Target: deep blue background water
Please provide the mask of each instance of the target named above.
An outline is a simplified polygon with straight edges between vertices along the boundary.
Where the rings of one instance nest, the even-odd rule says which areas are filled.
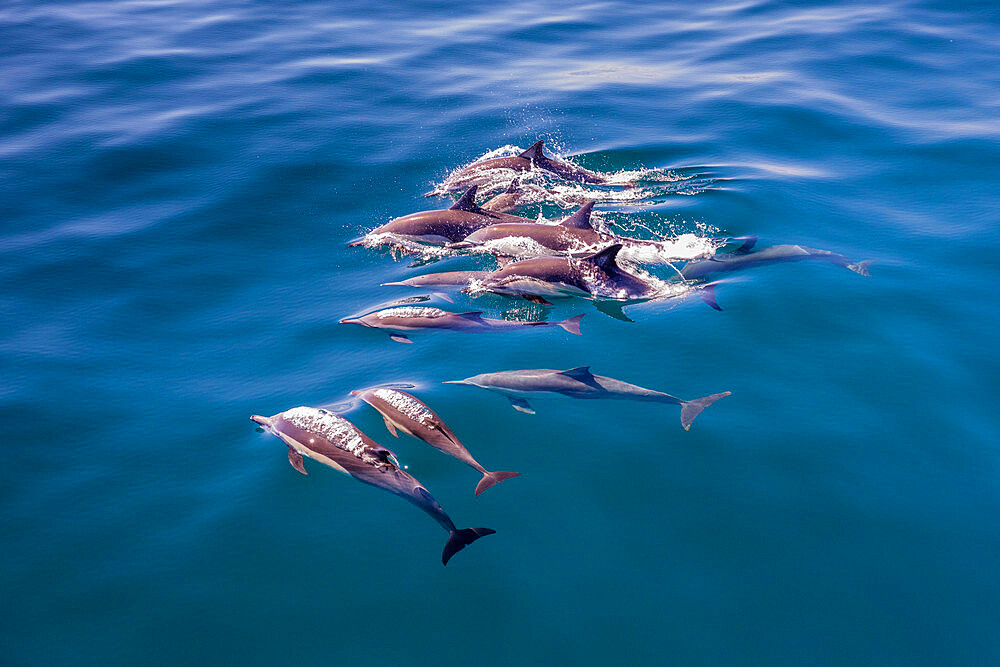
[[[993,2],[777,3],[413,3],[165,1],[63,2],[31,0],[0,5],[0,417],[6,450],[0,470],[0,661],[6,664],[207,662],[357,664],[658,663],[995,664],[1000,656],[1000,465],[996,286],[1000,275],[1000,13]],[[434,205],[419,196],[456,167],[506,143],[526,146],[540,136],[596,169],[656,168],[697,177],[699,187],[629,214],[663,234],[706,227],[875,260],[869,280],[828,265],[779,265],[746,274],[720,288],[721,314],[693,300],[632,308],[633,325],[611,320],[584,303],[561,304],[552,317],[585,312],[582,338],[549,329],[481,336],[441,333],[399,346],[373,331],[336,325],[338,318],[409,293],[377,286],[414,272],[383,254],[344,243],[391,217]],[[370,409],[349,415],[370,435],[395,449],[461,525],[486,525],[499,531],[440,566],[443,531],[402,501],[313,465],[308,478],[292,471],[279,441],[253,431],[248,415],[342,400],[351,388],[409,380],[487,466],[524,474],[474,499],[475,473],[413,439],[392,440]],[[500,369],[588,365],[598,372],[687,397],[731,390],[685,433],[670,407],[540,398],[536,417],[513,412],[501,397],[439,382]]]

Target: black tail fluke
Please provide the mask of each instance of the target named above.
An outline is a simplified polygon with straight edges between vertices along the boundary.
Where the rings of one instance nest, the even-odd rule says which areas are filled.
[[[725,392],[683,402],[680,417],[682,425],[685,430],[689,430],[692,422],[704,409],[720,399],[731,395],[731,392]]]
[[[478,527],[474,528],[457,529],[451,532],[442,554],[442,562],[445,566],[453,555],[481,537],[496,533],[491,528]]]
[[[477,486],[475,490],[475,495],[477,496],[487,489],[500,482],[513,477],[520,476],[519,472],[500,471],[495,472],[486,472]]]

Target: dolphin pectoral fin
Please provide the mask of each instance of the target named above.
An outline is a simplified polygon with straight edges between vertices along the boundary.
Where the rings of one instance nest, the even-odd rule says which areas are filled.
[[[633,323],[635,322],[625,314],[623,310],[624,304],[620,302],[603,300],[595,301],[595,307],[604,314],[617,320]]]
[[[288,459],[293,468],[304,475],[308,474],[304,466],[303,458],[292,446],[288,446]]]
[[[523,294],[523,298],[532,303],[540,305],[554,305],[542,297],[538,295],[530,294]]]
[[[387,417],[383,416],[384,422],[387,429],[393,436],[399,438],[398,433],[394,424]]]
[[[508,397],[512,407],[516,410],[528,414],[536,414],[534,410],[526,400],[520,398]]]
[[[394,341],[399,343],[403,343],[412,344],[413,341],[405,335],[401,334],[390,334],[389,338]]]

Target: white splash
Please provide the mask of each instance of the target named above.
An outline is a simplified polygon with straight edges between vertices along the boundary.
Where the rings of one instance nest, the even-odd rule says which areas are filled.
[[[525,150],[510,144],[490,151],[451,172],[441,183],[434,186],[432,193],[439,196],[463,190],[475,183],[480,195],[492,195],[504,191],[516,178],[525,193],[523,199],[538,202],[552,202],[564,208],[573,208],[590,199],[606,202],[625,202],[635,205],[652,205],[657,198],[677,192],[677,187],[670,184],[691,180],[695,177],[667,170],[643,168],[637,169],[625,169],[615,172],[594,172],[607,181],[606,186],[565,181],[553,173],[543,169],[535,169],[525,172],[506,169],[492,169],[470,176],[461,173],[472,165],[492,159],[517,155]],[[573,158],[559,155],[550,144],[547,148],[553,158],[576,165]]]

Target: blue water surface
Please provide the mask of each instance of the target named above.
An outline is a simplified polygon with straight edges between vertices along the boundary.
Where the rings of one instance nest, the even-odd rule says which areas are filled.
[[[997,286],[1000,274],[1000,14],[994,1],[509,3],[179,0],[9,0],[0,6],[0,414],[6,452],[0,470],[0,664],[70,664],[996,664],[1000,656],[1000,432]],[[539,138],[593,170],[653,169],[690,179],[645,206],[601,204],[605,216],[667,237],[681,233],[759,236],[761,245],[796,243],[873,261],[870,279],[824,263],[772,266],[735,276],[717,288],[722,313],[693,298],[632,306],[629,323],[606,317],[585,301],[565,301],[547,313],[550,321],[584,313],[581,338],[550,328],[492,334],[426,333],[407,346],[337,320],[418,291],[378,286],[423,270],[347,242],[396,216],[444,203],[421,196],[457,167],[503,145],[527,146]],[[365,433],[392,448],[461,525],[497,529],[441,567],[444,531],[406,502],[310,462],[308,478],[292,470],[279,440],[255,431],[248,415],[346,400],[350,390],[385,382],[410,382],[487,467],[524,474],[473,498],[477,474],[413,438],[391,439],[377,414],[363,405],[347,414]],[[539,397],[536,416],[513,411],[501,396],[441,382],[499,369],[581,367],[688,398],[731,390],[684,433],[675,406]],[[538,311],[502,298],[456,295],[456,309]]]

